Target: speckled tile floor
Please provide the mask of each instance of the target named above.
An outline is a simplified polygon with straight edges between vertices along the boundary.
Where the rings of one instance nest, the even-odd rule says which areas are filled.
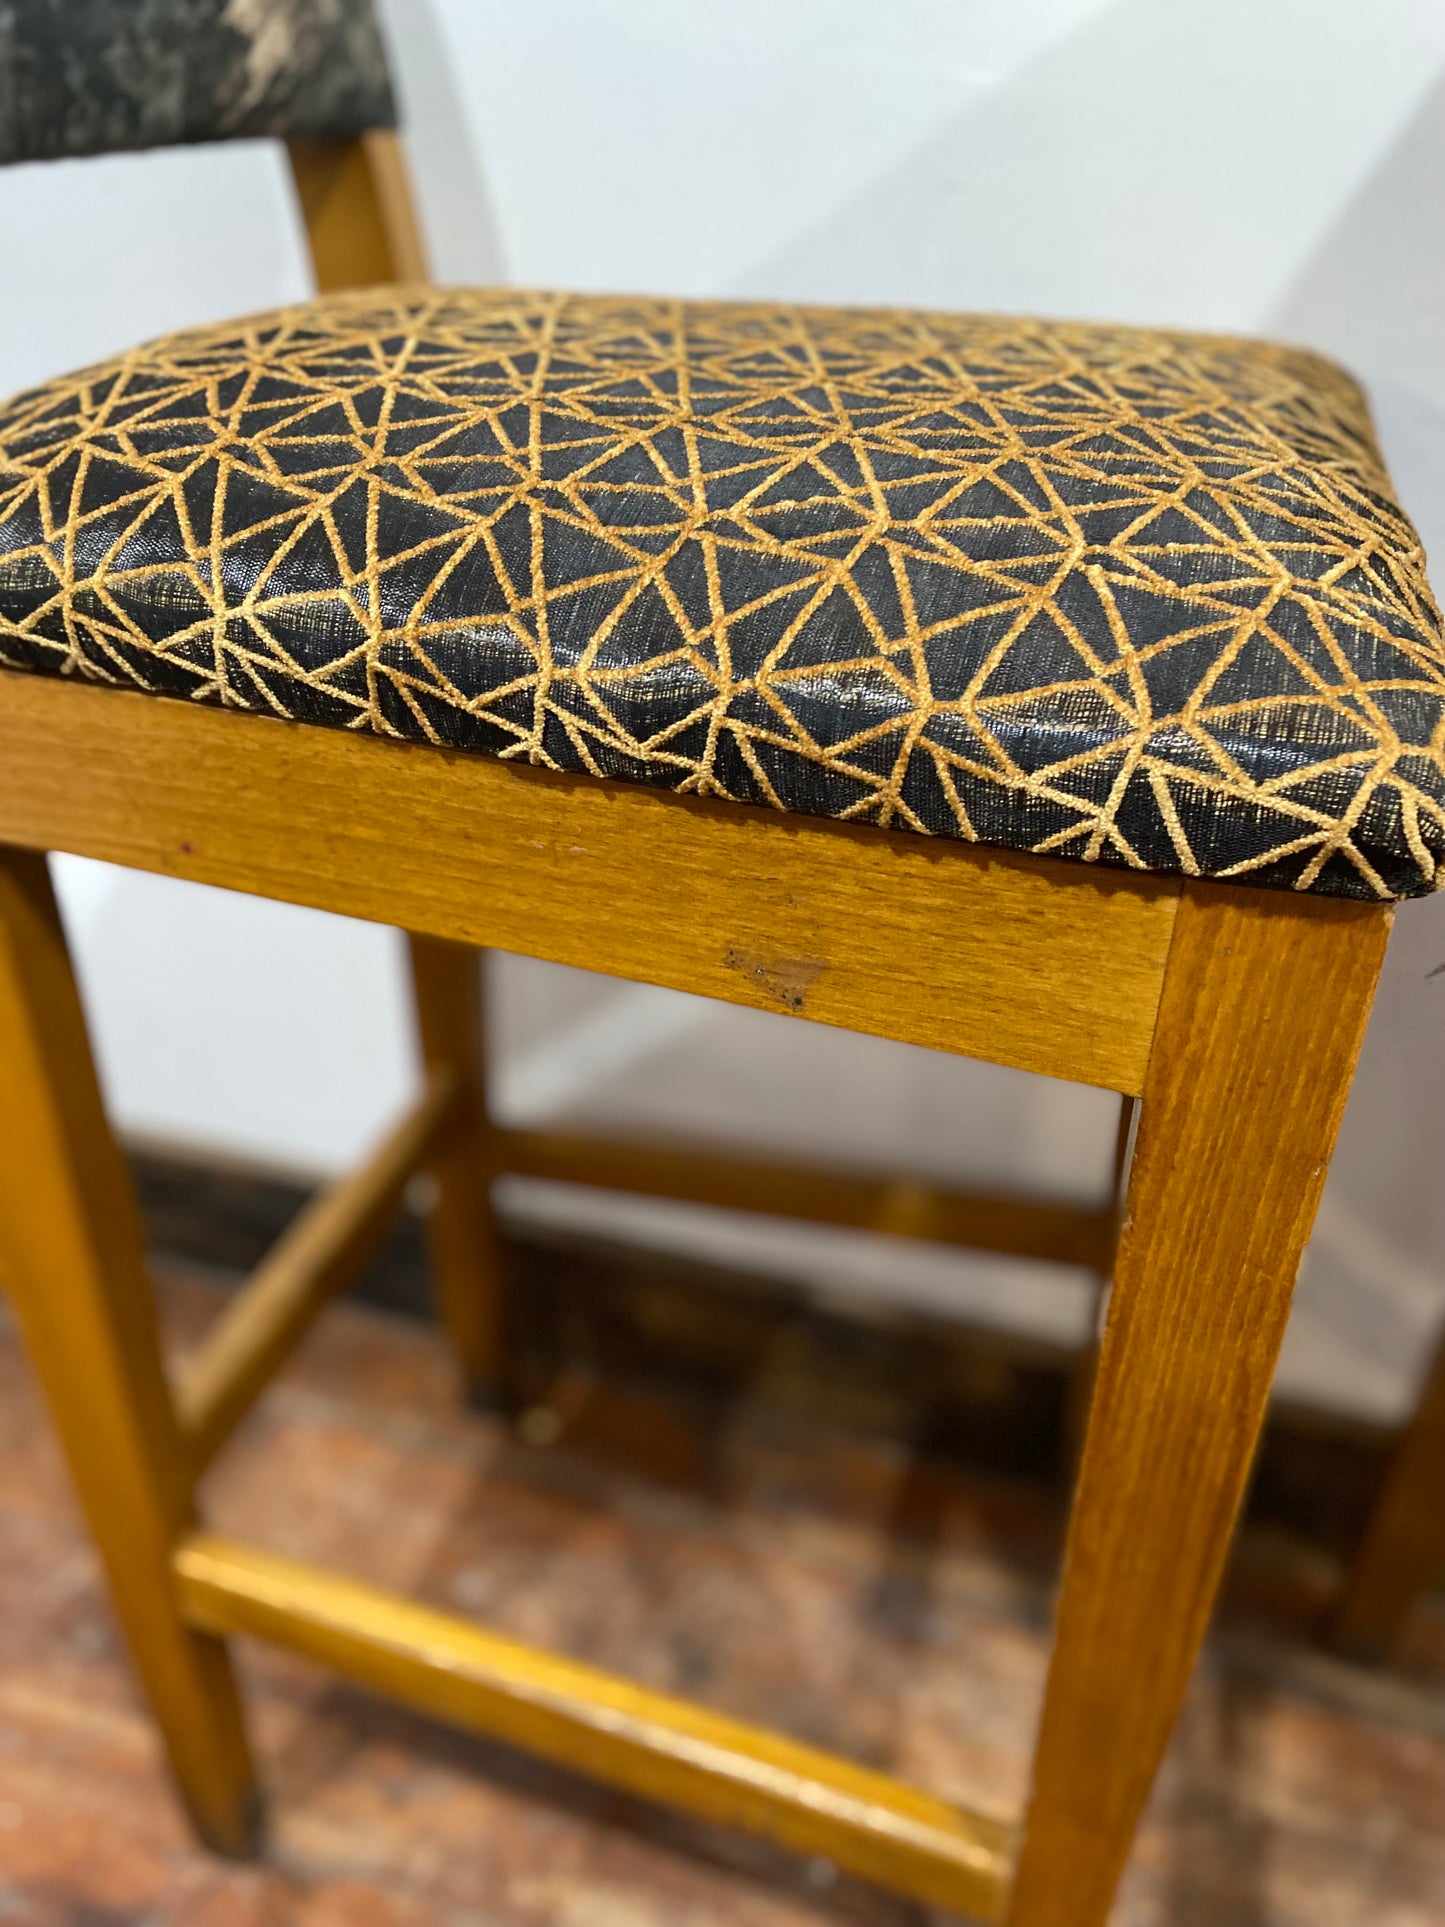
[[[609,1406],[606,1387],[576,1387],[559,1444],[529,1448],[453,1405],[449,1359],[427,1326],[348,1307],[330,1314],[215,1471],[206,1504],[217,1525],[307,1555],[899,1771],[946,1795],[1002,1811],[1019,1799],[1046,1657],[1048,1598],[1061,1520],[1052,1494],[922,1458],[904,1446],[740,1401],[723,1426],[695,1427],[664,1399]],[[194,1848],[177,1817],[112,1630],[97,1574],[13,1333],[0,1321],[0,1921],[34,1927],[720,1927],[919,1927],[937,1916],[749,1842],[677,1819],[376,1702],[283,1656],[247,1646],[240,1656],[270,1807],[269,1853],[256,1866],[225,1866]],[[1320,1559],[1257,1537],[1243,1543],[1230,1608],[1193,1694],[1116,1913],[1119,1927],[1427,1927],[1445,1922],[1445,1612],[1425,1611],[1394,1674],[1375,1677],[1313,1654],[1304,1631],[1330,1578]],[[215,1307],[211,1288],[177,1274],[165,1283],[167,1320],[183,1345]]]

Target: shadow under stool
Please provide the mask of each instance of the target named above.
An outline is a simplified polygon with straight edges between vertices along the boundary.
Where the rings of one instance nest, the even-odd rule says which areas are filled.
[[[258,1798],[226,1638],[267,1638],[405,1701],[650,1797],[762,1833],[917,1898],[1018,1927],[1101,1927],[1204,1634],[1265,1409],[1275,1360],[1397,899],[1432,889],[1445,838],[1445,655],[1415,536],[1390,492],[1359,393],[1341,370],[1303,351],[1213,337],[957,315],[371,287],[171,337],[0,407],[0,1259],[178,1784],[202,1838],[231,1854],[255,1847]],[[489,1181],[503,1168],[759,1202],[789,1191],[823,1217],[857,1211],[820,1176],[710,1178],[684,1156],[500,1133],[485,1111],[479,948],[506,949],[1091,1084],[1139,1104],[1110,1297],[1074,1500],[1030,1800],[1017,1825],[962,1810],[874,1771],[204,1529],[195,1483],[312,1316],[357,1267],[418,1168],[434,1173],[433,1254],[442,1308],[473,1386],[496,1385],[506,1363]],[[167,1383],[133,1200],[103,1109],[44,854],[56,849],[392,924],[410,933],[426,1079],[419,1105],[282,1242],[174,1389]],[[294,153],[324,283],[344,280],[353,236],[384,281],[406,268],[396,150],[375,132],[387,106],[351,98]],[[1107,1268],[1113,1213],[1007,1228],[1000,1200],[952,1201],[934,1223],[1067,1244]]]

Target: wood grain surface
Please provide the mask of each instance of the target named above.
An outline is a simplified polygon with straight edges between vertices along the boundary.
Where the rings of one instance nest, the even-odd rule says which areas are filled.
[[[127,1174],[104,1117],[81,1010],[43,857],[0,848],[0,1271],[49,1402],[133,1657],[167,1746],[175,1777],[200,1836],[220,1852],[245,1853],[255,1837],[256,1796],[241,1714],[224,1646],[181,1623],[170,1579],[171,1546],[191,1521],[190,1481],[161,1361],[157,1326]]]
[[[1191,884],[1181,904],[1129,1178],[1126,1210],[1069,1538],[1054,1651],[1009,1927],[1102,1927],[1206,1628],[1252,1462],[1295,1281],[1338,1128],[1389,930],[1390,911],[1375,906]]]
[[[659,794],[654,791],[42,677],[0,674],[0,839],[94,857],[690,991],[1132,1093],[1141,1090],[1177,900],[1169,882],[955,843]]]
[[[886,1176],[746,1158],[726,1151],[612,1139],[562,1130],[499,1130],[495,1150],[498,1169],[544,1179],[935,1242],[1089,1268],[1108,1268],[1114,1247],[1115,1211],[1028,1197],[951,1192],[903,1175]]]
[[[485,983],[481,954],[475,947],[412,934],[408,944],[418,1041],[428,1075],[448,1077],[458,1094],[451,1126],[428,1165],[437,1192],[427,1216],[428,1248],[437,1309],[452,1337],[469,1397],[475,1402],[506,1401],[509,1390],[504,1253],[492,1205],[492,1183],[501,1170],[501,1146],[488,1112]]]
[[[318,292],[324,293],[394,281],[421,281],[427,279],[427,265],[401,137],[390,129],[376,129],[350,139],[292,139],[286,146],[307,235]]]
[[[558,1656],[539,1652],[448,1615],[213,1535],[199,1535],[178,1549],[175,1565],[182,1605],[194,1624],[213,1633],[255,1633],[444,1719],[502,1738],[636,1793],[766,1836],[894,1888],[988,1920],[996,1919],[1007,1875],[1010,1835],[1000,1823],[965,1813],[879,1773]]]

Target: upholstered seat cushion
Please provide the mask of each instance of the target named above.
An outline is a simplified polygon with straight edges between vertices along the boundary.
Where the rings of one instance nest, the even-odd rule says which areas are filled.
[[[345,295],[175,337],[24,395],[0,411],[0,664],[695,793],[1108,864],[1361,896],[1415,895],[1435,887],[1445,846],[1445,651],[1416,536],[1392,496],[1357,388],[1333,365],[1307,353],[1242,340],[955,315],[411,289]]]

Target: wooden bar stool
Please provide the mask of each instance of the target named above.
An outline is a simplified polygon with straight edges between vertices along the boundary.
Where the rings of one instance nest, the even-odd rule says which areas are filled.
[[[1397,897],[1432,889],[1445,836],[1445,658],[1415,536],[1392,497],[1357,389],[1308,353],[1213,337],[948,315],[409,288],[353,292],[153,343],[0,408],[0,1259],[178,1783],[202,1838],[226,1853],[256,1844],[257,1792],[224,1641],[235,1632],[270,1639],[405,1701],[645,1795],[760,1832],[914,1896],[1018,1927],[1101,1927],[1205,1632]],[[473,1384],[495,1383],[505,1361],[488,1183],[503,1168],[694,1196],[703,1177],[685,1158],[498,1132],[485,1114],[476,950],[509,949],[1088,1083],[1140,1102],[1126,1203],[1072,1518],[1029,1808],[1016,1830],[855,1765],[204,1529],[196,1480],[317,1310],[349,1278],[418,1167],[435,1172],[434,1255],[442,1306]],[[43,853],[64,850],[398,926],[411,933],[426,1081],[420,1102],[366,1163],[304,1214],[173,1389],[167,1383],[133,1201],[104,1116]],[[322,267],[367,220],[383,277],[400,204],[380,59],[354,12],[340,47],[298,6],[294,60],[263,125],[299,136],[290,101],[328,102],[293,152]],[[1106,1266],[1113,1217],[908,1196],[737,1167],[732,1200],[1013,1248],[1054,1247]],[[220,114],[159,129],[137,110],[135,141],[235,133]],[[26,128],[3,130],[11,159],[51,151]]]

